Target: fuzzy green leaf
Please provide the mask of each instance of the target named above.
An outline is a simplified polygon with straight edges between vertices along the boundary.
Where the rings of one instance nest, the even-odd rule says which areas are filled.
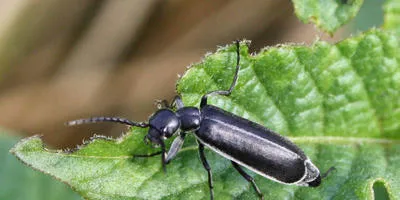
[[[396,32],[398,35],[400,32],[400,1],[398,0],[386,0],[384,7],[384,13],[385,11],[384,19],[384,23],[383,27],[387,30],[392,30]]]
[[[299,19],[305,23],[313,23],[319,28],[331,34],[336,30],[349,21],[357,14],[364,0],[326,0],[322,1],[318,0],[293,0],[294,7],[295,9],[295,13]]]
[[[7,131],[1,130],[0,131],[0,199],[5,200],[15,200],[19,199],[36,200],[73,200],[73,199],[77,200],[81,199],[78,194],[75,193],[67,186],[55,180],[50,177],[40,173],[20,164],[20,162],[8,152],[10,148],[18,142],[17,138],[6,135]]]
[[[70,185],[83,196],[88,199],[208,199],[207,177],[200,161],[197,157],[197,149],[193,142],[193,138],[189,138],[189,144],[179,153],[177,157],[167,168],[167,174],[163,174],[159,157],[132,159],[132,152],[138,153],[143,145],[140,142],[144,134],[139,131],[125,136],[125,140],[111,141],[97,139],[81,150],[74,153],[51,152],[43,148],[43,144],[39,137],[29,138],[20,142],[12,151],[20,159],[34,168],[54,176]],[[338,168],[317,188],[307,188],[295,186],[289,186],[276,183],[259,176],[255,176],[257,183],[268,199],[373,199],[374,193],[373,187],[376,182],[380,182],[384,184],[386,192],[391,199],[400,199],[400,178],[400,141],[337,137],[297,137],[292,140],[300,146],[322,171],[332,166]],[[207,158],[213,170],[214,178],[216,199],[258,199],[252,189],[246,181],[231,167],[230,162],[213,152],[207,151]]]
[[[348,39],[334,45],[323,42],[317,42],[310,47],[300,46],[283,46],[266,49],[255,55],[249,55],[247,45],[241,44],[241,67],[238,83],[230,97],[211,97],[209,103],[264,125],[284,135],[290,135],[293,141],[298,144],[323,172],[333,165],[337,168],[318,188],[308,188],[278,184],[252,173],[267,199],[373,199],[375,195],[381,194],[391,199],[400,199],[400,100],[400,91],[399,42],[397,37],[379,30],[373,30],[360,36]],[[134,128],[131,132],[116,140],[102,137],[94,138],[75,152],[52,151],[45,148],[39,137],[24,139],[11,150],[20,160],[34,168],[62,180],[87,199],[208,199],[207,176],[197,156],[197,148],[193,136],[189,135],[184,148],[167,167],[168,174],[164,174],[161,169],[160,157],[132,159],[132,154],[143,154],[158,151],[143,144],[143,138],[146,133],[145,129]],[[228,88],[232,79],[236,60],[236,49],[233,44],[219,49],[216,53],[207,55],[202,62],[191,67],[178,82],[177,90],[181,94],[186,105],[198,106],[202,94],[212,90]],[[258,199],[249,184],[231,167],[229,161],[211,151],[207,151],[207,157],[214,173],[215,191],[216,199]]]
[[[400,81],[399,50],[400,46],[398,37],[380,30],[372,30],[362,35],[345,40],[335,45],[324,42],[317,42],[310,47],[286,45],[265,49],[256,55],[250,56],[246,47],[242,45],[241,52],[241,69],[237,86],[229,98],[219,96],[210,98],[211,104],[216,105],[234,113],[264,125],[284,135],[301,136],[318,136],[323,135],[361,137],[400,138]],[[177,91],[181,93],[185,103],[189,105],[198,105],[202,94],[212,90],[228,88],[233,76],[236,59],[235,47],[228,46],[205,58],[203,62],[189,69],[178,83]]]

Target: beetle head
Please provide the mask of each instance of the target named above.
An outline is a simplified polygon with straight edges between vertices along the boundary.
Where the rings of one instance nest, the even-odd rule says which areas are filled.
[[[150,126],[147,136],[146,134],[146,139],[151,142],[155,144],[159,144],[164,140],[171,137],[180,127],[180,122],[178,118],[175,113],[171,110],[167,109],[159,109],[154,115],[150,117],[149,122],[149,126]]]

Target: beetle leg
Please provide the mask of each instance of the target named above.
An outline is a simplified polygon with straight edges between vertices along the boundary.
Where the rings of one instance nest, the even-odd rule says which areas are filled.
[[[210,96],[218,95],[229,96],[232,92],[232,91],[236,84],[238,78],[238,74],[240,69],[240,42],[238,39],[236,42],[237,51],[236,52],[237,54],[237,58],[236,69],[233,80],[228,90],[220,90],[212,91],[202,96],[200,104],[200,108],[205,107],[203,106],[207,105],[207,98]]]
[[[179,136],[175,138],[169,150],[166,154],[165,164],[169,164],[170,161],[175,158],[177,154],[182,147],[186,134],[187,133],[182,132]],[[136,154],[132,156],[135,158],[143,158],[156,156],[162,154],[162,151],[159,151],[154,153],[148,154]]]
[[[172,109],[174,106],[175,105],[177,109],[183,108],[184,106],[183,101],[182,101],[180,96],[178,95],[176,95],[170,105],[168,102],[168,101],[164,99],[165,100],[157,100],[156,99],[155,104],[158,109],[168,108]]]
[[[333,166],[331,167],[323,174],[321,176],[322,179],[327,177],[333,170],[335,170],[337,169]]]
[[[186,134],[187,133],[181,132],[179,136],[175,138],[167,154],[166,160],[165,161],[167,165],[172,159],[176,157],[177,154],[182,147]]]
[[[250,183],[251,183],[253,188],[259,197],[260,200],[264,200],[263,194],[262,193],[256,184],[253,177],[252,177],[245,172],[236,162],[232,161],[231,162],[233,166],[242,176],[242,177]]]
[[[178,95],[174,97],[174,99],[171,104],[170,107],[173,107],[175,103],[176,108],[179,109],[184,107],[183,101],[182,100],[180,96]]]
[[[158,109],[169,108],[170,106],[167,100],[163,99],[165,100],[155,100],[155,103],[154,103],[157,108]]]
[[[156,144],[160,145],[161,147],[161,151],[146,155],[133,155],[134,159],[136,157],[151,157],[161,154],[161,158],[162,166],[164,173],[166,172],[166,163],[167,165],[166,158],[166,152],[165,145],[164,141],[159,139],[159,140],[152,141]]]
[[[162,167],[165,174],[166,172],[166,163],[167,165],[166,160],[166,152],[165,145],[163,141],[160,142],[161,148],[161,155]]]
[[[210,191],[210,199],[213,200],[214,198],[213,186],[212,175],[211,169],[206,159],[204,151],[204,145],[198,141],[198,145],[200,158],[204,167],[206,170],[208,174],[208,183]]]

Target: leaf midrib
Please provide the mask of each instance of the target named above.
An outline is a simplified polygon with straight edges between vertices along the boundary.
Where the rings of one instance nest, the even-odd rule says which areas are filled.
[[[400,140],[387,139],[367,138],[348,137],[326,136],[302,136],[298,137],[288,137],[291,141],[297,144],[342,144],[360,144],[364,143],[375,144],[400,144]],[[132,159],[132,155],[110,156],[101,156],[83,155],[79,155],[64,153],[57,153],[57,156],[69,157],[82,158],[105,159],[121,159],[123,160],[128,159]],[[180,152],[190,151],[197,150],[197,145],[191,145],[193,146],[188,146],[181,149]],[[54,154],[55,152],[42,147],[42,153]],[[18,152],[13,148],[10,152],[14,154],[18,154]],[[33,152],[27,151],[25,151],[31,153]],[[36,152],[38,151],[33,151]]]

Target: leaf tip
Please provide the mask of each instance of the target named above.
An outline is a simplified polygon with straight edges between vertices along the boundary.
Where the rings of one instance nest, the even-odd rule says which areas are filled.
[[[24,138],[22,139],[9,150],[10,153],[18,157],[18,152],[28,151],[40,149],[43,149],[44,145],[42,139],[41,140],[42,136],[40,135],[35,135],[30,137]]]

